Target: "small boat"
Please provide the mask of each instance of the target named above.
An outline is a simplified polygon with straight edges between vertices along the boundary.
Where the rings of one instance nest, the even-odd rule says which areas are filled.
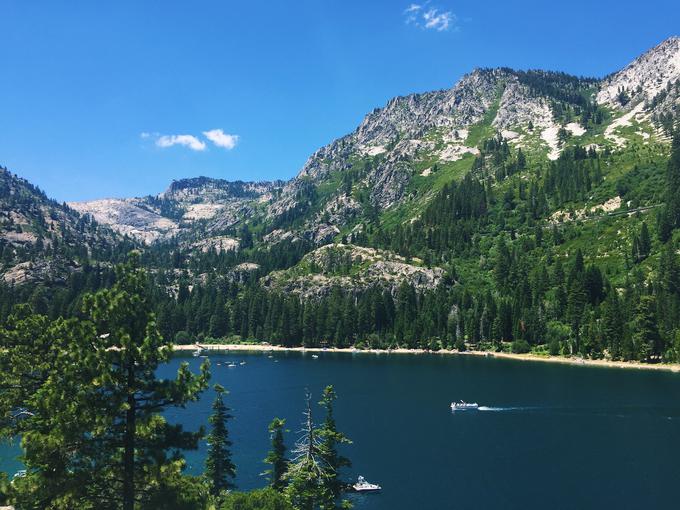
[[[242,366],[247,364],[246,363],[245,361],[244,361],[242,361],[238,364]]]
[[[229,368],[233,368],[237,366],[235,362],[231,362],[226,366]]]
[[[314,354],[312,356],[313,359],[318,359],[319,357],[318,355]]]
[[[358,476],[357,482],[353,486],[354,490],[358,492],[368,492],[381,491],[381,486],[367,482],[363,476]]]
[[[452,402],[450,407],[452,411],[463,410],[478,410],[479,406],[477,403],[468,403],[461,400],[458,402]]]

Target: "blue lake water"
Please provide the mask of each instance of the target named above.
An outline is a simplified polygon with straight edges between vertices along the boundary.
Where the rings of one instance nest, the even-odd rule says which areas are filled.
[[[354,478],[360,474],[384,487],[380,494],[353,496],[354,508],[370,510],[433,509],[499,509],[677,508],[677,490],[680,474],[680,374],[523,362],[469,356],[340,354],[322,352],[316,360],[309,354],[294,353],[256,354],[233,354],[211,356],[213,379],[231,391],[227,399],[235,418],[229,424],[240,489],[261,487],[265,482],[260,474],[266,467],[262,462],[270,445],[266,425],[276,416],[287,419],[287,444],[292,445],[301,426],[305,390],[310,389],[316,402],[324,385],[333,384],[339,396],[336,407],[337,426],[354,441],[345,451],[354,463],[346,478]],[[213,394],[211,390],[198,402],[166,414],[192,430],[208,421]],[[455,399],[479,402],[483,410],[451,413],[449,403]],[[206,444],[199,451],[186,453],[190,472],[201,472]],[[176,358],[160,372],[169,376],[185,360],[197,371],[201,358]],[[0,449],[0,469],[12,469],[11,452]],[[247,364],[228,369],[226,362],[243,360]],[[316,406],[318,421],[323,418],[321,409]]]

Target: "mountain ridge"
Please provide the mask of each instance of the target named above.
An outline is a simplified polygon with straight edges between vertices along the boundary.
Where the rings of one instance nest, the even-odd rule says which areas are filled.
[[[265,204],[267,218],[274,221],[287,215],[298,215],[310,193],[309,179],[317,185],[336,173],[344,173],[362,163],[358,160],[369,160],[373,167],[361,175],[369,194],[370,206],[383,211],[401,202],[412,179],[414,161],[424,152],[431,152],[434,159],[451,163],[478,154],[477,139],[468,139],[470,128],[480,123],[495,109],[489,125],[526,152],[546,150],[550,160],[559,156],[560,129],[581,137],[587,129],[574,122],[565,122],[562,110],[590,108],[588,97],[593,97],[615,115],[637,109],[633,114],[637,118],[647,114],[658,120],[660,113],[644,108],[680,77],[680,38],[673,36],[639,56],[622,69],[601,79],[575,76],[555,71],[478,68],[463,76],[451,88],[394,97],[383,106],[368,113],[355,130],[318,149],[310,156],[296,176],[287,182],[260,183],[259,191],[239,197],[218,196],[201,207],[195,204],[187,219],[204,220],[224,214],[224,221],[216,221],[213,230],[222,230],[245,220],[259,209],[258,204]],[[110,199],[106,202],[91,201],[70,204],[81,212],[93,214],[97,220],[147,243],[166,240],[178,234],[181,229],[178,221],[156,207],[150,207],[148,199]],[[219,183],[224,186],[258,189],[258,184],[202,177],[177,181],[156,197],[171,200],[173,187],[194,188],[193,196],[208,194],[207,183]],[[341,232],[344,225],[325,224],[311,217],[306,227],[306,236],[323,243]],[[340,199],[336,195],[334,208],[342,207],[349,217],[367,209],[351,197]],[[619,127],[628,125],[630,118],[625,118],[606,133],[609,142],[617,146],[625,141],[614,132]],[[678,101],[676,93],[654,107],[664,114]],[[437,138],[430,135],[437,130],[447,131]],[[140,206],[152,215],[128,208]],[[534,133],[526,133],[526,126],[534,126]],[[633,96],[621,103],[624,94]],[[185,199],[182,208],[189,209]],[[646,92],[639,96],[641,86]]]

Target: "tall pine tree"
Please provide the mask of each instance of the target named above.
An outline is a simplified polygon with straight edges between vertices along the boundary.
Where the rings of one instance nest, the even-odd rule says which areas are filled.
[[[270,477],[270,486],[279,492],[285,488],[285,482],[284,477],[288,467],[288,461],[286,458],[286,448],[283,435],[285,424],[285,420],[276,417],[269,425],[268,429],[271,436],[271,449],[265,459],[265,463],[270,464],[272,468],[266,472]]]
[[[213,495],[218,495],[224,491],[234,488],[233,481],[236,475],[236,467],[232,461],[230,449],[232,444],[229,438],[227,422],[231,417],[229,410],[224,401],[225,389],[217,383],[214,387],[216,396],[212,406],[213,412],[209,419],[211,431],[207,438],[209,445],[205,466],[205,475],[209,482]]]

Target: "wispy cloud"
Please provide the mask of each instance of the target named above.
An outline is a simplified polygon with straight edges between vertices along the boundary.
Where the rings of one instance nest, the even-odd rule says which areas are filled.
[[[440,32],[446,31],[452,28],[457,29],[456,24],[458,20],[455,14],[450,11],[443,11],[439,8],[430,6],[430,2],[428,1],[421,4],[411,3],[403,12],[406,24],[410,24],[425,30],[434,30]]]
[[[227,150],[232,150],[237,144],[239,140],[239,135],[228,134],[224,133],[222,129],[212,129],[214,130],[204,131],[203,135],[216,146],[223,148]]]
[[[188,135],[167,135],[159,136],[156,141],[156,145],[162,148],[166,148],[178,145],[185,146],[194,151],[204,151],[206,148],[206,143],[200,140],[196,137],[192,135]]]

